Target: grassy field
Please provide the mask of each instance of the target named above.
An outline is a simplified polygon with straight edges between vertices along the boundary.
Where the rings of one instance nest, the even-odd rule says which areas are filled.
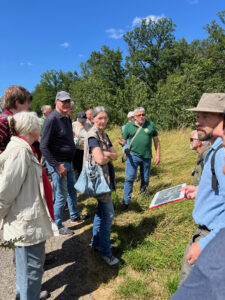
[[[114,253],[116,256],[120,257],[123,262],[119,268],[118,272],[110,271],[110,268],[100,266],[95,275],[103,278],[109,278],[108,273],[112,272],[112,276],[102,284],[102,289],[108,290],[108,295],[103,299],[167,299],[176,291],[179,275],[180,267],[183,256],[184,250],[189,239],[194,230],[195,225],[192,219],[193,201],[189,200],[184,200],[157,208],[148,211],[148,207],[155,193],[162,189],[183,183],[192,184],[192,179],[191,172],[197,159],[197,153],[189,149],[189,131],[180,130],[180,131],[159,132],[159,136],[161,144],[161,162],[159,166],[154,165],[154,156],[152,163],[150,183],[147,196],[142,196],[139,191],[140,182],[135,182],[133,195],[129,211],[124,213],[121,209],[125,171],[125,165],[121,161],[121,147],[117,144],[117,139],[120,134],[120,127],[112,130],[108,130],[109,135],[114,146],[120,155],[118,160],[115,162],[115,166],[117,185],[117,190],[113,195],[113,199],[115,210],[115,220],[112,227],[112,233],[111,237],[115,246]],[[92,199],[86,199],[86,206],[90,213],[94,213],[96,206],[96,200]]]

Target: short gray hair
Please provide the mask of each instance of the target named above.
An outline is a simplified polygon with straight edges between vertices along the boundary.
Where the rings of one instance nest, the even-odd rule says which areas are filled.
[[[136,112],[140,111],[144,111],[145,113],[145,109],[143,107],[139,107],[134,110],[134,115],[136,115]]]
[[[70,101],[70,104],[73,109],[75,105],[74,101]]]
[[[93,118],[97,116],[100,112],[105,112],[108,116],[108,110],[103,106],[98,106],[94,108],[92,114],[92,116]]]
[[[14,130],[18,136],[24,136],[36,129],[40,129],[39,120],[39,119],[36,113],[35,112],[31,112],[23,111],[18,113],[17,113],[11,117],[9,121],[10,127],[13,126],[14,126]]]
[[[41,107],[42,114],[44,114],[45,113],[47,109],[52,109],[51,105],[45,105]]]

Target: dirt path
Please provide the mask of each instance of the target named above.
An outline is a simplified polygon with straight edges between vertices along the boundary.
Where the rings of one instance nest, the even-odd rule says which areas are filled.
[[[105,300],[116,299],[112,294],[112,290],[108,284],[111,279],[115,278],[118,274],[118,269],[114,269],[110,268],[99,258],[99,254],[92,251],[88,245],[90,241],[93,217],[87,221],[82,223],[71,223],[69,219],[67,211],[66,210],[64,217],[65,220],[64,225],[69,227],[75,231],[75,235],[68,237],[61,236],[53,238],[47,241],[46,246],[46,253],[52,253],[57,260],[52,264],[46,266],[43,278],[42,289],[47,290],[52,294],[49,299],[62,300]],[[10,300],[15,299],[15,269],[12,262],[13,250],[0,249],[0,262],[1,272],[0,295],[0,300]]]

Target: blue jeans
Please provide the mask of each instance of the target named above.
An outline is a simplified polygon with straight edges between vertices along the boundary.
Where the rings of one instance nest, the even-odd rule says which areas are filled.
[[[141,184],[140,188],[143,192],[146,189],[149,184],[150,171],[151,165],[151,159],[145,159],[131,153],[128,157],[126,163],[126,176],[124,186],[124,192],[123,199],[124,203],[128,205],[130,201],[132,194],[133,188],[133,184],[135,180],[136,179],[138,166],[140,165],[142,169],[141,176]]]
[[[40,298],[41,285],[43,272],[43,268],[45,259],[45,242],[43,242],[38,244],[30,246],[22,247],[15,247],[16,267],[16,299],[25,300],[39,300]]]
[[[75,218],[79,216],[80,214],[77,207],[77,195],[76,190],[74,187],[75,183],[75,179],[73,167],[72,162],[60,162],[60,164],[64,164],[65,169],[66,167],[67,175],[64,177],[60,177],[54,168],[46,161],[46,166],[47,164],[48,169],[52,176],[54,191],[54,196],[55,200],[54,205],[54,212],[55,222],[59,229],[60,228],[62,227],[62,218],[64,207],[67,200],[70,216],[71,218]]]
[[[91,242],[92,242],[92,246],[95,246],[99,248],[99,251],[101,255],[106,256],[111,256],[112,252],[110,246],[111,245],[110,241],[111,225],[114,218],[114,209],[112,201],[112,196],[110,200],[111,201],[104,203],[106,202],[98,201],[97,211],[94,218],[93,227],[93,234]]]

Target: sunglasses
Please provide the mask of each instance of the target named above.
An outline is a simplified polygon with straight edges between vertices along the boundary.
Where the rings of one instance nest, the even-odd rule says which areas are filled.
[[[196,138],[190,138],[190,142],[194,141],[195,140],[199,140]]]
[[[143,113],[141,114],[135,115],[136,117],[145,116],[145,114]]]
[[[223,130],[225,130],[225,114],[224,112],[223,123]]]

